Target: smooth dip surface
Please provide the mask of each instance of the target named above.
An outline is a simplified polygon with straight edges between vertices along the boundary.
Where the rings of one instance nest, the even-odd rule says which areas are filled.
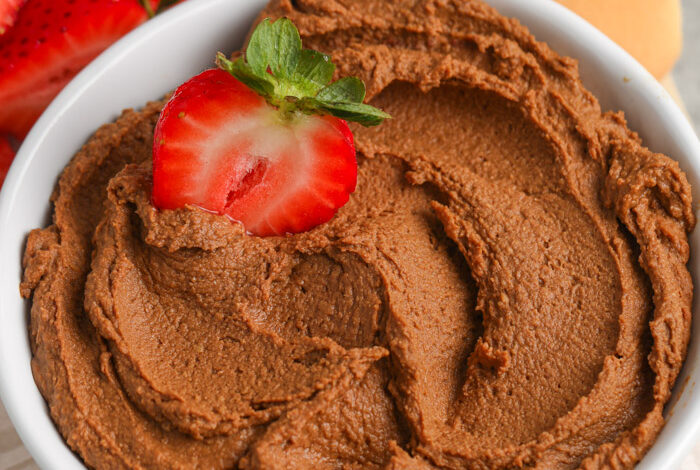
[[[514,20],[504,18],[480,1],[273,0],[260,17],[290,17],[300,30],[305,46],[332,54],[340,76],[357,75],[367,82],[369,101],[394,117],[377,128],[354,127],[359,163],[358,190],[333,220],[309,232],[287,237],[256,238],[228,220],[195,208],[158,212],[150,203],[152,132],[163,102],[124,112],[116,122],[102,126],[65,168],[53,198],[54,225],[29,234],[21,293],[32,300],[30,325],[34,376],[61,434],[89,466],[99,468],[279,468],[283,469],[388,468],[631,468],[649,449],[663,425],[662,411],[685,356],[690,331],[692,286],[687,267],[687,234],[695,226],[689,186],[676,161],[645,149],[619,113],[602,113],[596,99],[581,86],[575,60],[558,56]]]

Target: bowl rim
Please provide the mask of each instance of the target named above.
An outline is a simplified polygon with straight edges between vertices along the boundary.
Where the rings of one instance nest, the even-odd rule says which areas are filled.
[[[552,0],[485,0],[506,16],[515,17],[532,31],[545,28],[557,36],[560,41],[584,52],[588,63],[600,61],[595,67],[611,67],[607,61],[619,68],[630,93],[643,101],[642,105],[654,111],[656,119],[667,119],[672,122],[659,132],[680,143],[686,161],[683,169],[700,182],[700,143],[689,121],[665,90],[636,60],[601,32],[573,12]],[[231,0],[199,0],[182,4],[140,26],[115,43],[80,72],[53,101],[34,126],[23,143],[7,175],[0,197],[0,260],[14,260],[16,247],[7,242],[12,225],[11,210],[18,202],[18,192],[32,163],[38,158],[37,150],[86,91],[100,80],[102,71],[123,60],[126,56],[188,16],[220,8]],[[58,460],[75,468],[85,468],[59,434],[44,435],[36,431],[35,414],[30,414],[23,403],[26,393],[38,394],[35,383],[20,383],[30,367],[29,362],[14,368],[13,356],[25,354],[29,343],[27,322],[22,333],[7,328],[9,317],[18,313],[9,311],[5,295],[0,295],[0,397],[5,405],[8,415],[24,445],[41,468],[53,468]],[[684,413],[673,413],[674,427],[670,430],[667,424],[652,448],[639,465],[638,469],[676,468],[700,435],[700,396],[696,396],[684,405]],[[0,293],[14,291],[17,297],[16,272],[4,266],[0,271]],[[686,371],[676,380],[676,398],[669,408],[674,409],[679,396],[683,396],[690,377]],[[700,336],[700,331],[694,325],[686,365],[692,354],[694,362],[700,353],[694,346]],[[26,336],[21,349],[13,350],[8,339],[17,334]],[[47,406],[42,418],[53,426]],[[693,191],[696,202],[699,188],[696,183]],[[566,56],[557,45],[551,45],[554,50]],[[692,280],[698,286],[696,272]],[[700,244],[696,244],[696,251],[700,251]],[[536,31],[534,36],[543,41]],[[24,376],[17,374],[22,368]],[[692,258],[693,267],[698,263]],[[263,0],[254,0],[263,5]]]

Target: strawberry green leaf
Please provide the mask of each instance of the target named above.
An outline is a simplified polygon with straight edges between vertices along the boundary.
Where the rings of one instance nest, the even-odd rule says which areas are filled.
[[[392,118],[390,115],[370,105],[359,103],[335,103],[319,102],[319,108],[326,111],[334,116],[350,121],[357,122],[366,127],[375,126],[381,124],[384,119]]]
[[[246,63],[240,58],[232,62],[220,51],[217,55],[217,65],[222,69],[228,72],[236,78],[261,95],[265,97],[270,97],[274,92],[274,84],[269,81],[266,76],[260,77],[254,73],[250,65]]]
[[[297,67],[302,49],[300,37],[298,31],[291,21],[286,18],[281,18],[272,23],[269,19],[263,20],[252,35],[246,51],[246,60],[256,75],[261,76],[266,73],[269,67],[275,77],[282,79],[290,78]]]
[[[357,77],[344,77],[320,90],[316,97],[319,101],[346,103],[362,103],[365,96],[365,87],[363,82]]]
[[[269,56],[271,54],[273,46],[272,30],[270,20],[266,18],[257,26],[252,35],[246,50],[246,60],[255,74],[261,76],[266,72],[270,61]]]
[[[331,80],[336,67],[331,61],[329,56],[313,50],[307,49],[303,49],[293,77],[296,82],[309,82],[308,86],[313,89],[311,95],[315,95],[319,90],[327,85]]]
[[[272,22],[268,19],[263,20],[256,28],[252,35],[245,53],[245,60],[241,57],[232,62],[220,52],[217,57],[218,66],[232,75],[262,96],[272,105],[278,107],[282,114],[289,116],[299,112],[307,114],[321,114],[328,113],[349,121],[354,121],[366,126],[377,125],[391,116],[378,109],[363,103],[366,92],[364,83],[358,77],[345,77],[329,84],[335,71],[335,66],[328,55],[313,50],[303,49],[299,32],[291,21],[285,17]]]
[[[281,18],[273,23],[273,32],[276,38],[276,54],[272,55],[270,66],[274,75],[280,78],[287,78],[291,77],[297,67],[302,51],[302,42],[298,31],[294,24],[287,18]]]
[[[325,111],[321,111],[322,103],[314,98],[310,97],[306,97],[297,101],[296,104],[297,109],[307,114],[323,114]]]

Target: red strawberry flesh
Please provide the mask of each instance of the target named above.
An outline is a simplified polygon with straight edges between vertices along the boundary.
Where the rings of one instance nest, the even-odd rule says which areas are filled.
[[[0,35],[6,33],[9,28],[12,27],[16,20],[18,12],[26,0],[0,0]]]

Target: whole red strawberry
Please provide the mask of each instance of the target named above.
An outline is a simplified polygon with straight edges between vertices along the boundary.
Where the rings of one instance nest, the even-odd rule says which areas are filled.
[[[280,235],[305,231],[331,219],[348,200],[356,185],[357,167],[353,137],[345,119],[359,122],[364,125],[377,125],[389,115],[364,103],[365,85],[356,77],[347,77],[329,84],[335,69],[329,57],[315,51],[302,49],[298,31],[288,19],[274,21],[264,20],[253,33],[245,55],[233,62],[218,54],[219,69],[207,70],[179,87],[164,108],[155,130],[153,154],[153,203],[159,209],[176,209],[190,204],[228,217],[243,224],[249,233],[261,236]]]
[[[153,0],[29,0],[19,11],[15,24],[0,39],[0,128],[0,132],[10,133],[19,139],[23,138],[46,107],[61,89],[88,63],[115,41],[148,19],[158,2]]]
[[[26,0],[0,0],[0,35],[3,35],[15,22],[19,10]]]

